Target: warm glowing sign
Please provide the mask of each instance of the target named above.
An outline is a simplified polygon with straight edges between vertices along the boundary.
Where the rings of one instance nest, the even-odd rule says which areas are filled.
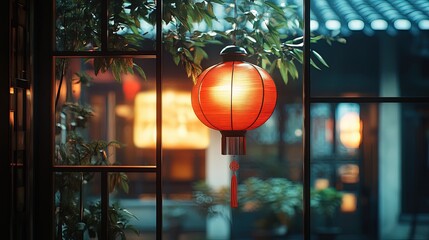
[[[162,93],[162,147],[165,149],[203,149],[207,147],[209,143],[209,129],[200,122],[194,114],[191,104],[191,96],[190,92],[166,91]],[[136,95],[134,109],[134,135],[133,137],[135,146],[142,148],[154,148],[156,141],[156,94],[154,90],[150,92],[141,92]]]
[[[340,140],[343,145],[348,148],[358,148],[360,144],[361,140],[361,123],[359,115],[359,113],[355,112],[348,112],[341,117],[339,124],[340,136]]]
[[[343,193],[342,199],[341,210],[343,212],[355,212],[357,207],[357,199],[355,194],[351,193]]]
[[[329,187],[329,180],[324,178],[318,178],[317,180],[316,178],[315,185],[315,189],[317,190],[321,190],[325,189]]]
[[[339,167],[338,171],[340,178],[343,183],[349,183],[347,184],[357,183],[359,180],[359,166],[355,164],[346,164]]]

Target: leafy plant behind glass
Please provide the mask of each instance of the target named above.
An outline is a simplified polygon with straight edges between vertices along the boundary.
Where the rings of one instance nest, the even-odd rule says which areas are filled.
[[[311,204],[313,209],[322,217],[325,218],[323,222],[325,226],[323,227],[334,227],[334,218],[337,213],[340,206],[341,206],[343,194],[332,187],[321,189],[316,189],[312,190],[312,200]]]
[[[239,192],[239,210],[243,212],[259,212],[259,218],[256,222],[257,226],[264,229],[270,229],[281,226],[289,227],[293,223],[294,217],[302,211],[302,185],[284,178],[269,178],[265,179],[252,177],[245,180],[238,186]],[[222,209],[218,206],[228,206],[230,201],[229,196],[229,189],[223,188],[216,191],[204,182],[197,182],[193,187],[193,198],[199,209],[210,216],[217,215],[224,216]]]
[[[81,239],[86,230],[91,236],[95,236],[100,231],[101,213],[100,202],[98,201],[85,204],[83,197],[84,187],[88,182],[93,181],[95,173],[91,172],[63,172],[55,174],[55,187],[56,223],[57,229],[56,234],[57,238],[68,239]],[[64,142],[58,140],[56,144],[55,164],[60,165],[111,165],[108,159],[107,153],[108,147],[114,147],[118,148],[122,145],[116,141],[107,142],[103,140],[88,140],[84,136],[86,132],[85,128],[88,120],[94,115],[90,107],[68,102],[64,104],[61,113],[66,119],[61,123],[57,129],[57,138],[66,133],[66,138]],[[114,203],[108,208],[109,235],[109,239],[126,239],[125,233],[126,229],[139,233],[133,226],[129,224],[130,218],[136,217],[125,209],[120,207],[118,203]],[[110,193],[121,190],[127,194],[129,189],[128,184],[128,176],[124,173],[108,173],[108,187]]]

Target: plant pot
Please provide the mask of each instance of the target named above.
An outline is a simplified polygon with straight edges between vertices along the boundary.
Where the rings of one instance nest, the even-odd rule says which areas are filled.
[[[274,227],[271,229],[260,229],[253,231],[252,236],[255,240],[259,240],[272,239],[272,240],[277,239],[284,239],[288,231],[287,227],[285,226],[277,226],[279,227]]]

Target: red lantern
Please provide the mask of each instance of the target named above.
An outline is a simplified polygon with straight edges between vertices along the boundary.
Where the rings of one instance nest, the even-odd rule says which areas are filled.
[[[245,134],[247,130],[250,130],[258,127],[268,120],[275,108],[277,97],[277,91],[273,80],[269,74],[263,69],[244,60],[247,54],[244,49],[236,46],[227,46],[220,52],[223,58],[223,62],[210,67],[201,73],[192,91],[192,106],[195,113],[200,120],[207,126],[213,129],[221,131],[222,137],[222,155],[240,155],[245,154]],[[237,183],[236,172],[239,168],[239,164],[234,160],[230,163],[230,168],[233,172],[231,180],[231,207],[235,208],[238,207],[237,194]]]
[[[227,46],[220,53],[223,58],[223,62],[210,67],[201,73],[192,91],[192,105],[195,113],[200,120],[207,126],[213,129],[221,131],[222,137],[222,155],[240,155],[245,154],[245,134],[247,130],[250,130],[258,127],[268,120],[275,108],[277,97],[277,92],[274,82],[269,74],[264,69],[243,60],[247,54],[244,49],[236,46]]]

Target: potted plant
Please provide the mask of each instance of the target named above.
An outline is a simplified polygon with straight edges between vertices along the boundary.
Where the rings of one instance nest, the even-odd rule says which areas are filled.
[[[316,231],[319,240],[334,240],[341,230],[335,223],[335,217],[342,202],[342,193],[331,187],[321,189],[313,190],[311,196],[312,194],[311,205],[315,212],[321,219],[321,225],[316,227],[315,231]]]
[[[256,235],[261,235],[265,237],[270,236],[281,236],[287,233],[292,224],[294,224],[293,220],[297,213],[301,212],[302,206],[302,188],[301,184],[293,182],[285,178],[273,178],[263,179],[252,177],[245,180],[239,187],[239,197],[242,211],[247,212],[258,212],[259,217],[256,223],[257,230]]]
[[[197,206],[199,211],[203,214],[209,216],[219,215],[228,219],[229,219],[218,206],[225,206],[229,204],[229,189],[225,187],[217,190],[215,190],[204,181],[198,181],[193,186],[193,199]]]
[[[290,226],[293,224],[293,219],[302,208],[302,186],[285,178],[274,178],[262,179],[253,177],[247,179],[238,186],[239,208],[238,214],[250,215],[245,219],[255,219],[254,223],[255,230],[251,234],[255,237],[277,237],[286,235]],[[222,208],[218,208],[219,205],[229,205],[229,190],[224,188],[219,191],[215,191],[206,184],[201,182],[194,186],[194,199],[198,206],[205,214],[212,215],[223,215]]]

